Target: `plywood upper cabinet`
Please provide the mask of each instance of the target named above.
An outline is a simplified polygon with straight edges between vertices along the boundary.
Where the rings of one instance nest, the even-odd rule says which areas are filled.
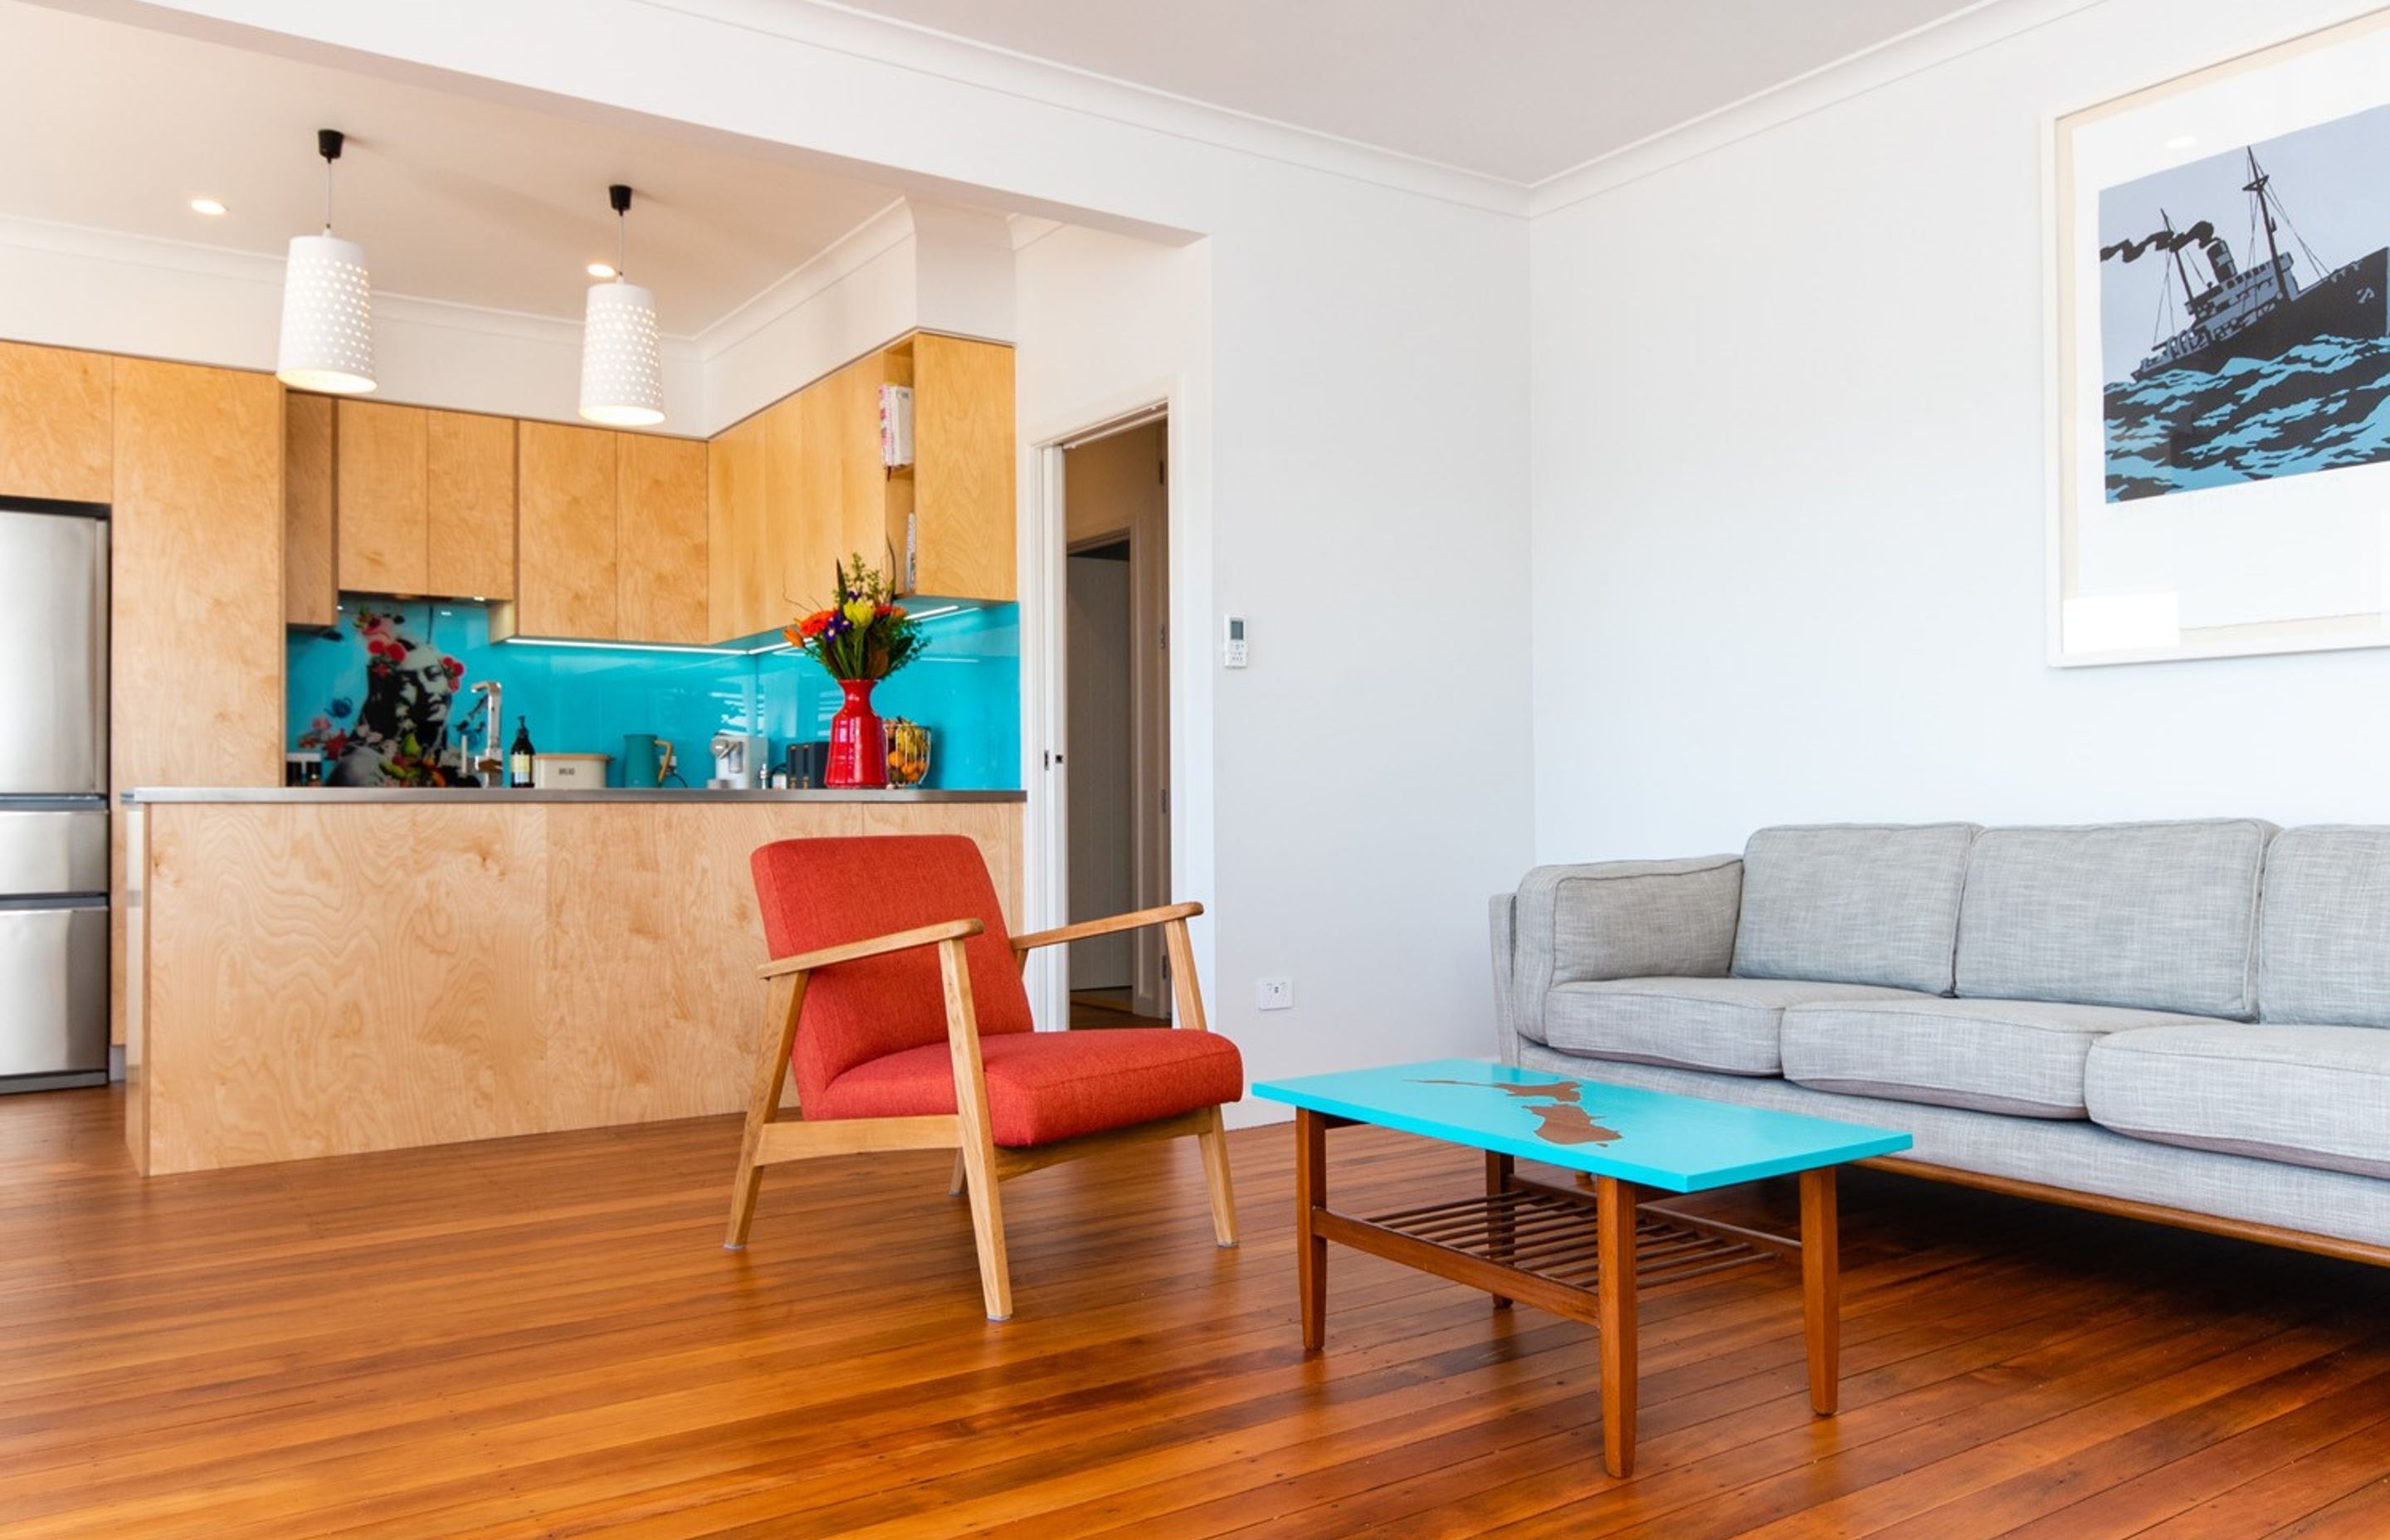
[[[792,573],[793,592],[808,602],[828,597],[835,582],[834,564],[860,555],[866,564],[893,572],[902,557],[903,529],[890,530],[886,500],[889,475],[881,456],[879,424],[879,392],[894,369],[885,352],[857,362],[803,391],[809,451],[798,523],[798,569]]]
[[[133,359],[114,360],[114,446],[111,615],[111,759],[117,789],[148,785],[279,785],[284,747],[283,389],[271,376]]]
[[[526,635],[604,639],[619,637],[617,596],[616,463],[618,434],[603,430],[524,421],[518,430],[519,570],[512,631]]]
[[[774,624],[781,624],[828,586],[826,583],[805,576],[814,554],[809,508],[815,496],[816,466],[831,452],[823,439],[813,398],[814,387],[783,399],[763,413],[765,492],[758,547],[751,557],[758,573],[752,581],[756,602],[739,635],[750,635]]]
[[[767,413],[751,417],[714,438],[708,445],[709,636],[717,640],[751,635],[766,624],[768,589],[764,557],[767,514],[766,461]]]
[[[432,410],[426,420],[427,566],[424,592],[437,596],[501,600],[516,597],[517,423],[511,418]]]
[[[710,605],[708,576],[708,447],[700,442],[626,433],[617,436],[616,538],[618,569],[617,636],[626,640],[700,644],[709,640]]]
[[[288,393],[283,401],[284,551],[284,619],[293,626],[329,627],[337,619],[335,445],[335,401],[325,395]]]
[[[111,460],[112,360],[105,355],[27,344],[0,343],[0,494],[104,503],[112,497]]]
[[[917,560],[914,588],[924,595],[1009,601],[1017,597],[1013,350],[1007,346],[920,333],[912,340],[916,462],[913,469]]]
[[[341,590],[418,596],[429,592],[428,545],[428,411],[419,407],[343,399],[336,404],[337,567]]]

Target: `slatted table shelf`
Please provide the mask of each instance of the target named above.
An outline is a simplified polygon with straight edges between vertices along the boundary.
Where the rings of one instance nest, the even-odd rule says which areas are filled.
[[[1515,1300],[1597,1326],[1601,1264],[1597,1196],[1515,1176],[1504,1157],[1493,1156],[1504,1165],[1488,1177],[1497,1189],[1364,1219],[1323,1209],[1319,1218],[1324,1238],[1491,1292],[1501,1302]],[[1636,1286],[1638,1292],[1767,1264],[1798,1264],[1800,1242],[1644,1205],[1638,1208],[1635,1238]]]

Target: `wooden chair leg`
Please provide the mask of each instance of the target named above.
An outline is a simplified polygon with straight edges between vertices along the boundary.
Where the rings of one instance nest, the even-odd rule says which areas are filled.
[[[968,1177],[967,1163],[961,1151],[957,1149],[950,1179],[949,1197],[960,1196],[966,1191]]]
[[[939,951],[960,1130],[958,1159],[966,1174],[986,1315],[995,1322],[1009,1319],[1012,1307],[991,1123],[964,943],[957,940],[940,943]]]
[[[1209,1127],[1197,1137],[1202,1152],[1216,1245],[1224,1249],[1237,1247],[1239,1238],[1231,1175],[1221,1110],[1216,1107],[1210,1110]]]
[[[758,1161],[765,1128],[776,1120],[784,1087],[807,977],[803,971],[775,978],[768,988],[761,1055],[755,1067],[725,1240],[725,1249],[742,1250],[747,1242],[758,1194],[762,1166]]]

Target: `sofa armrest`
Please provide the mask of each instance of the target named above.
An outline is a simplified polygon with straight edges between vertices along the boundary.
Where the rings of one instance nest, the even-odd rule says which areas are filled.
[[[1502,1063],[1515,1066],[1519,1059],[1517,1032],[1512,1001],[1512,977],[1515,956],[1515,893],[1495,894],[1490,903],[1490,927],[1494,983],[1496,1049]]]
[[[1515,1033],[1542,1043],[1544,996],[1559,983],[1640,977],[1726,977],[1731,969],[1741,897],[1741,860],[1737,855],[1664,861],[1618,861],[1539,867],[1528,874],[1514,898],[1509,1008]]]

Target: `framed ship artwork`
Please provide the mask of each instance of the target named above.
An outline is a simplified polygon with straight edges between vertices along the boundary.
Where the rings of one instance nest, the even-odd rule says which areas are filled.
[[[2049,661],[2064,666],[2390,646],[2390,10],[2326,30],[2056,119],[2051,136],[2053,439],[2049,557]]]

